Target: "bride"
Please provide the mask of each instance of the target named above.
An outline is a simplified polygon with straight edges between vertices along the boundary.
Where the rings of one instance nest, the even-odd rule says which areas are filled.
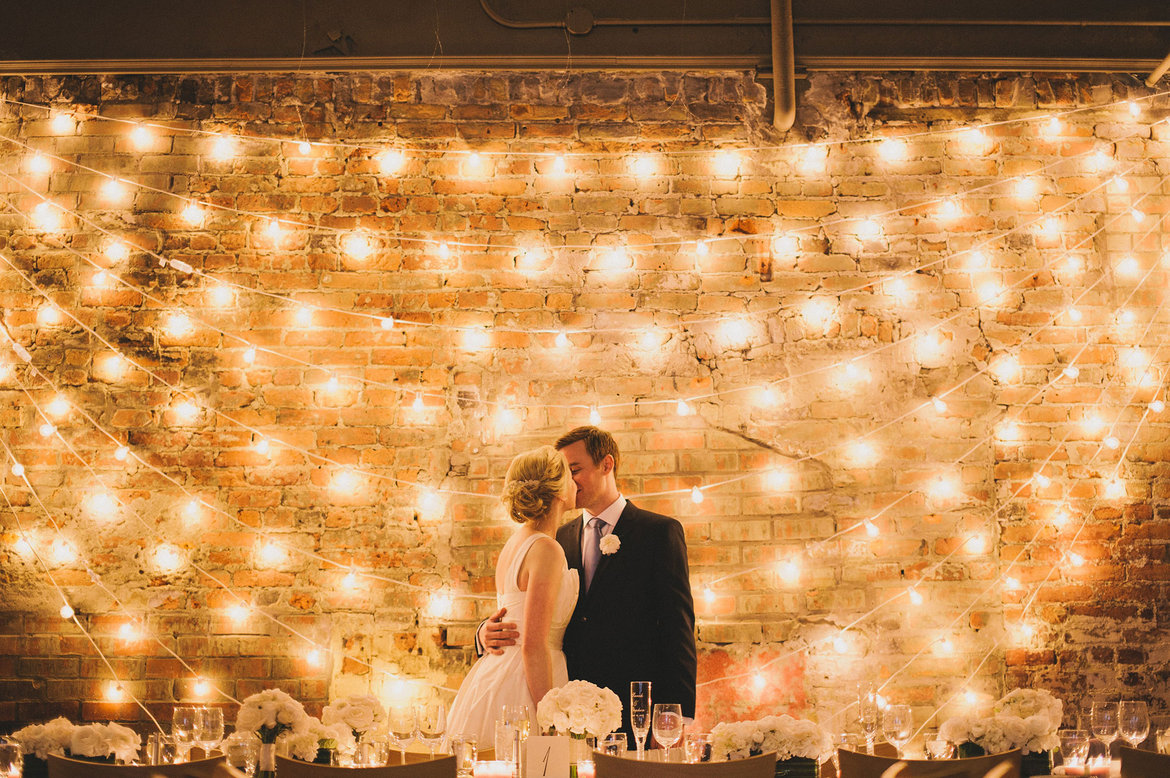
[[[572,614],[578,591],[577,572],[568,568],[564,552],[555,537],[563,513],[575,507],[576,488],[565,456],[553,447],[544,446],[514,457],[506,474],[502,500],[511,519],[519,525],[501,551],[496,568],[497,603],[517,625],[521,637],[516,645],[480,657],[461,686],[448,717],[448,731],[453,735],[476,737],[481,744],[493,743],[495,722],[503,705],[528,705],[531,716],[535,714],[535,704],[550,690],[569,681],[561,641]]]

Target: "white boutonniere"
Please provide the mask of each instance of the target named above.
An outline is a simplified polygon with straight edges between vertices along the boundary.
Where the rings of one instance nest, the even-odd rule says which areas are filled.
[[[615,553],[620,549],[621,543],[619,537],[611,533],[601,538],[599,544],[602,555],[611,555]]]

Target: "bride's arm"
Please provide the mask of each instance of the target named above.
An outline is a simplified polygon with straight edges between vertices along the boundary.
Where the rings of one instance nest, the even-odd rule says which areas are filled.
[[[543,538],[533,543],[521,567],[520,582],[526,593],[524,605],[524,624],[521,649],[528,688],[534,702],[538,703],[553,686],[552,652],[549,646],[549,634],[562,583],[565,563],[563,553],[555,540]]]

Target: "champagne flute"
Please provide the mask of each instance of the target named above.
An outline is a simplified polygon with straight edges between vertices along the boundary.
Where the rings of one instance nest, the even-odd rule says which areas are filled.
[[[436,749],[443,741],[446,728],[446,709],[444,704],[440,702],[430,702],[418,706],[416,717],[416,737],[429,747],[430,755],[433,760]]]
[[[1118,727],[1121,738],[1135,748],[1148,737],[1150,729],[1150,722],[1146,701],[1121,701],[1118,708]]]
[[[176,743],[177,751],[177,761],[188,761],[190,749],[194,745],[196,737],[196,729],[198,721],[198,708],[191,706],[176,706],[173,711],[171,733]]]
[[[654,704],[653,709],[653,731],[655,740],[665,749],[664,756],[664,761],[669,761],[669,751],[682,737],[683,724],[680,704]]]
[[[1116,702],[1098,701],[1091,704],[1090,727],[1094,736],[1109,746],[1118,736],[1118,706]]]
[[[650,729],[651,699],[651,689],[652,683],[648,681],[633,681],[630,685],[630,716],[631,726],[635,739],[638,759],[645,759],[645,742]]]
[[[414,706],[396,706],[390,708],[388,715],[389,733],[402,753],[401,762],[405,765],[405,748],[413,740],[416,730],[416,712]]]
[[[880,718],[880,711],[877,692],[872,683],[863,683],[859,685],[858,698],[858,718],[865,735],[867,753],[873,756],[875,740]]]
[[[913,731],[913,718],[911,709],[907,704],[889,705],[884,712],[882,719],[882,731],[886,740],[896,747],[899,760],[902,758],[902,751],[911,738]]]

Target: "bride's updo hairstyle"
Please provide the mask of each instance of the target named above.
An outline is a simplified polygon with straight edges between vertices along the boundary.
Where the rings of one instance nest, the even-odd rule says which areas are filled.
[[[565,496],[572,476],[565,455],[551,446],[543,446],[536,449],[517,455],[509,465],[501,498],[511,519],[520,525],[536,521],[546,516],[555,498]]]

